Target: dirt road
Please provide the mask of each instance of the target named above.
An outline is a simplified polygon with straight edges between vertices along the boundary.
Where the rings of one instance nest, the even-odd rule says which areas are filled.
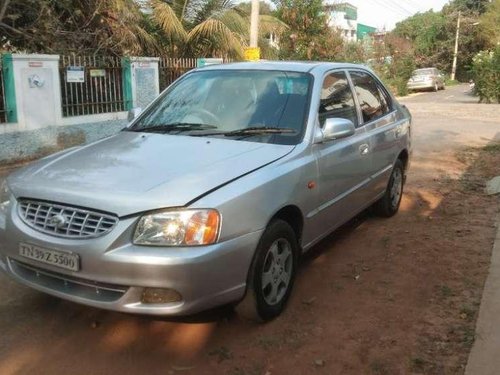
[[[495,145],[482,152],[465,147],[486,145],[500,139],[500,105],[477,105],[466,93],[467,86],[458,86],[442,92],[421,94],[402,100],[412,111],[414,118],[414,157],[401,212],[392,219],[379,219],[365,213],[322,242],[304,259],[290,304],[283,316],[265,325],[255,325],[241,320],[226,309],[183,321],[171,321],[125,315],[80,306],[38,293],[19,285],[0,274],[0,374],[226,374],[230,375],[325,374],[462,374],[474,335],[474,324],[488,265],[495,228],[493,220],[499,208],[499,199],[483,195],[484,180],[499,172],[500,152]]]

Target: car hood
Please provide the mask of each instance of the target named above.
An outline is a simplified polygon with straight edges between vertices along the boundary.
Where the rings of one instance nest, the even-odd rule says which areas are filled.
[[[47,157],[11,175],[8,180],[9,186],[16,198],[31,198],[51,201],[106,211],[122,216],[160,208],[185,206],[196,198],[233,180],[281,158],[293,150],[294,146],[268,144],[226,139],[129,132],[121,132],[116,135],[94,143]]]

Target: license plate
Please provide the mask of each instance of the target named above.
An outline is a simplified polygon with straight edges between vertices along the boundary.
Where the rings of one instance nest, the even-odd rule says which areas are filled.
[[[79,271],[79,256],[68,252],[59,251],[48,249],[42,248],[31,244],[19,243],[19,254],[23,257],[38,261],[43,263],[70,270],[75,271]]]

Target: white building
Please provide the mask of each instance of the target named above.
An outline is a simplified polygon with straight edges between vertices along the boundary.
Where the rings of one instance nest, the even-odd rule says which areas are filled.
[[[326,0],[325,9],[329,19],[329,26],[338,29],[345,40],[349,42],[357,42],[357,31],[358,27],[357,16],[357,7],[347,2],[338,3],[333,0]]]

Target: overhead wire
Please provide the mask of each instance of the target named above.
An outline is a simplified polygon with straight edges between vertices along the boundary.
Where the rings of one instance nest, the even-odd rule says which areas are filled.
[[[392,12],[403,16],[408,16],[412,14],[411,12],[404,11],[395,7],[391,6],[391,5],[384,2],[384,0],[371,0],[375,3],[384,8],[386,8]]]
[[[412,15],[417,12],[409,10],[401,5],[396,1],[392,0],[380,0],[383,2],[389,6],[390,6],[393,8],[399,9],[400,10],[404,13],[408,15]]]

